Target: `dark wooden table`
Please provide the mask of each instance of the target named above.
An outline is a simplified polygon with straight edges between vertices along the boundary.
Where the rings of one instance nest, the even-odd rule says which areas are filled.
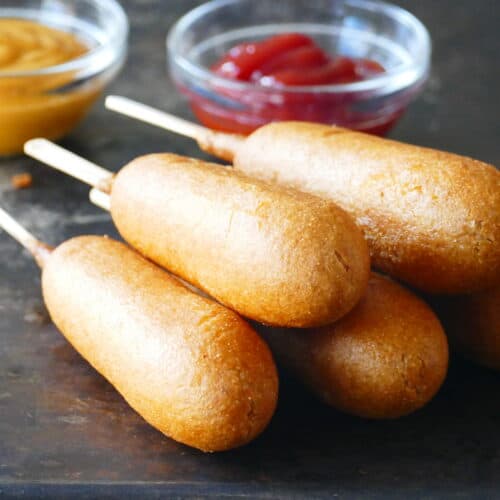
[[[38,270],[25,252],[7,236],[0,233],[0,497],[105,498],[211,496],[281,498],[349,497],[354,498],[498,498],[500,494],[500,375],[453,358],[450,375],[440,394],[427,408],[407,418],[392,422],[371,422],[341,415],[317,402],[293,382],[284,379],[278,412],[268,430],[258,440],[243,449],[209,456],[170,441],[144,423],[107,384],[68,345],[47,318],[40,295]],[[416,13],[430,29],[434,43],[433,73],[428,86],[392,134],[395,138],[465,154],[500,165],[498,107],[500,84],[498,21],[498,0],[399,0],[400,4]],[[116,235],[107,215],[87,203],[87,187],[24,158],[0,161],[0,202],[37,235],[53,245],[73,235],[91,233]],[[199,2],[184,0],[124,0],[131,22],[130,55],[125,69],[109,90],[143,100],[187,117],[189,112],[167,78],[165,68],[164,36],[172,21]],[[183,154],[200,155],[192,143],[105,111],[100,102],[85,122],[63,144],[112,170],[139,154],[166,150]],[[34,175],[34,188],[15,192],[9,186],[10,175],[26,170]]]

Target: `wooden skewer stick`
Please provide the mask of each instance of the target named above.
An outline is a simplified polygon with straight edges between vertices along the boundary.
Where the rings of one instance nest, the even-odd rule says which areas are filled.
[[[91,202],[98,207],[104,210],[109,212],[111,209],[111,199],[109,195],[102,191],[96,188],[92,188],[90,191],[89,196]]]
[[[111,95],[106,97],[105,102],[106,108],[164,129],[174,131],[179,134],[196,140],[210,130],[204,127],[146,105],[125,97]]]
[[[5,211],[0,206],[0,227],[17,241],[31,253],[41,269],[43,267],[48,257],[53,249],[37,239],[14,219]]]
[[[150,124],[196,140],[202,149],[223,159],[228,161],[232,161],[238,148],[245,138],[242,135],[219,132],[193,123],[152,107],[124,97],[111,95],[106,98],[105,103],[106,108],[136,119]]]
[[[71,152],[45,139],[38,138],[27,141],[24,145],[24,152],[28,155],[54,168],[80,180],[94,187],[98,187],[105,192],[110,192],[111,188],[111,182],[114,176],[113,173]]]

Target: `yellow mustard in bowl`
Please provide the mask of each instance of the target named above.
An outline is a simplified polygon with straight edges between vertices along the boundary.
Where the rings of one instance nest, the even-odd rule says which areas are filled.
[[[0,18],[0,155],[9,155],[21,152],[25,141],[36,136],[57,139],[69,132],[81,119],[102,90],[103,82],[91,81],[84,85],[73,85],[75,80],[75,70],[58,70],[58,66],[78,58],[90,51],[91,47],[73,33],[54,28],[44,24],[25,19]]]

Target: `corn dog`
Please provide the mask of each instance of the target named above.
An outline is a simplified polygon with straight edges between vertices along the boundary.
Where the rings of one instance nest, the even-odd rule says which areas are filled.
[[[267,346],[249,325],[233,312],[211,300],[202,297],[190,291],[175,279],[122,244],[107,238],[91,236],[73,238],[52,250],[40,243],[22,229],[0,209],[0,226],[8,230],[33,253],[41,267],[43,296],[52,320],[67,339],[84,358],[116,388],[131,406],[149,423],[161,432],[177,441],[205,451],[220,451],[247,444],[264,429],[274,413],[277,400],[278,380],[272,356]]]
[[[250,175],[300,189],[333,200],[355,217],[367,238],[374,266],[426,292],[452,294],[482,290],[500,282],[500,174],[493,166],[465,157],[396,142],[349,130],[307,123],[272,123],[254,132],[238,149],[234,158],[235,167]],[[258,150],[266,153],[257,155]]]
[[[279,362],[315,393],[324,402],[344,412],[361,417],[379,419],[391,419],[406,415],[422,407],[435,395],[445,378],[448,365],[448,347],[446,337],[438,319],[426,304],[400,285],[372,272],[366,295],[350,313],[332,325],[309,330],[286,331],[282,329],[265,329],[261,331]]]

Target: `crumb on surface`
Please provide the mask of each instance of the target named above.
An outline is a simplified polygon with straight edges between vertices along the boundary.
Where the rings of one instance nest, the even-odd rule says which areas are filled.
[[[32,175],[28,173],[20,173],[22,174],[17,174],[11,177],[11,183],[14,189],[25,189],[31,187],[33,183]]]

